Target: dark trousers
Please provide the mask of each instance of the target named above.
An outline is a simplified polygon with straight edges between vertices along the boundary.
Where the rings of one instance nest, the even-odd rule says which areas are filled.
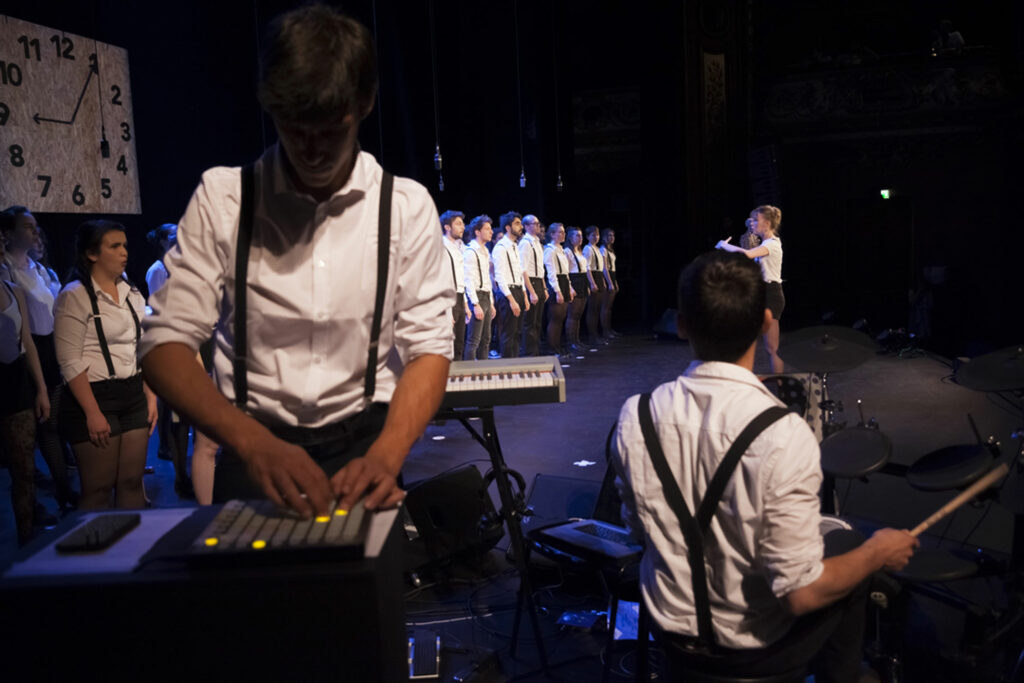
[[[547,297],[546,287],[542,278],[530,278],[530,282],[538,298],[537,304],[531,306],[530,310],[523,315],[523,356],[538,356],[540,352],[540,341],[542,333],[544,305]]]
[[[523,312],[525,306],[524,291],[521,286],[512,286],[509,291],[521,310],[519,316],[515,316],[512,312],[509,299],[500,290],[496,290],[496,304],[500,345],[500,353],[503,358],[514,358],[519,356],[520,337],[522,328]]]
[[[855,683],[859,672],[870,576],[844,598],[823,608],[797,618],[785,636],[765,648],[746,650],[724,649],[721,654],[711,657],[695,654],[688,648],[695,639],[664,632],[662,638],[670,673],[669,680],[684,680],[686,670],[750,677],[764,676],[794,671],[794,683],[804,681],[803,671],[809,666],[817,683]],[[826,557],[843,553],[859,545],[864,539],[858,532],[832,531],[825,537]]]
[[[352,460],[365,454],[383,429],[389,404],[375,403],[368,408],[338,423],[319,428],[308,428],[266,425],[278,438],[303,448],[323,470],[329,478]],[[267,497],[260,486],[249,477],[245,463],[230,449],[222,448],[215,471],[213,498],[213,503],[221,503],[234,499],[263,499]]]
[[[479,307],[483,312],[483,318],[478,320],[475,315],[471,316],[468,328],[467,339],[462,360],[484,360],[488,358],[490,345],[492,320],[491,309],[491,291],[477,290]]]
[[[466,308],[465,295],[462,293],[456,293],[456,303],[452,309],[454,338],[454,359],[459,361],[462,357],[464,352],[466,333]]]

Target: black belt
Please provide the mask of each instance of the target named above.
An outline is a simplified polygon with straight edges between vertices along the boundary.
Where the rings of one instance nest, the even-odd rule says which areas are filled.
[[[366,409],[337,422],[320,427],[311,428],[279,424],[264,424],[277,438],[297,446],[306,446],[337,441],[349,438],[357,434],[364,420],[375,415],[386,415],[389,404],[381,402],[375,402]]]

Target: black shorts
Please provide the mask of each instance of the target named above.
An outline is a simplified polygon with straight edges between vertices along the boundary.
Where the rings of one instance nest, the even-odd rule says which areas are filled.
[[[771,312],[773,319],[780,320],[783,311],[785,307],[785,297],[783,291],[782,284],[778,282],[766,282],[767,289],[766,292],[766,306]]]
[[[618,285],[616,271],[612,270],[609,271],[609,276],[611,280],[613,287],[613,288],[617,286]]]
[[[61,376],[56,356],[54,336],[52,333],[48,335],[37,335],[33,334],[32,338],[36,348],[44,378],[48,392],[51,392],[59,386],[61,381]]]
[[[607,286],[603,271],[591,271],[591,274],[594,280],[596,287],[597,293],[602,293],[607,290]]]
[[[0,392],[0,417],[6,417],[33,408],[36,391],[35,384],[29,373],[25,354],[23,354],[10,363],[0,363],[0,384],[3,388]]]
[[[589,295],[589,284],[587,276],[585,273],[570,273],[569,277],[573,288],[576,294],[576,298],[587,298]]]
[[[110,436],[117,436],[123,433],[142,428],[148,428],[148,408],[141,373],[129,378],[105,380],[90,383],[93,394],[110,427]],[[86,416],[68,386],[61,388],[61,396],[59,401],[58,430],[67,441],[73,444],[90,441]]]
[[[558,274],[556,276],[559,288],[565,303],[570,302],[570,291],[569,276],[566,274]],[[547,287],[549,294],[549,298],[552,303],[556,303],[556,293],[548,283]]]

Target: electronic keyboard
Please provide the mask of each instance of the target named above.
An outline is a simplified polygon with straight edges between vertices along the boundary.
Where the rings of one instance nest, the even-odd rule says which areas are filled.
[[[560,363],[556,356],[467,361],[454,361],[450,365],[446,392],[441,407],[446,408],[565,402],[565,382]]]

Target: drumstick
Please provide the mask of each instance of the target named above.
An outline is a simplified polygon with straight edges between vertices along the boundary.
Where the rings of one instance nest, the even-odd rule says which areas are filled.
[[[915,537],[954,511],[976,495],[990,486],[1007,473],[1009,468],[1005,462],[991,470],[984,476],[954,498],[913,529],[910,533]]]

